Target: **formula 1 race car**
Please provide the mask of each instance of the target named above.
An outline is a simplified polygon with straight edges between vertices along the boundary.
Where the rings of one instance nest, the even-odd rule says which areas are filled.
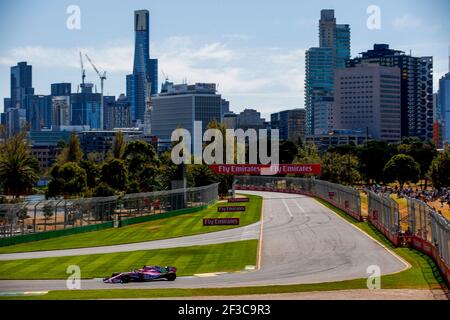
[[[154,280],[165,279],[169,281],[174,281],[176,278],[176,268],[172,267],[150,266],[143,266],[143,268],[134,270],[130,272],[117,273],[113,273],[111,277],[102,279],[104,283],[119,283],[138,282],[142,282]]]

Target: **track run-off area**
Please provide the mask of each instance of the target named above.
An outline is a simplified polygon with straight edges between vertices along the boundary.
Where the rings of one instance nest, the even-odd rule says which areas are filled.
[[[409,267],[409,264],[363,232],[314,199],[306,196],[269,192],[239,191],[243,194],[253,194],[263,197],[262,222],[244,227],[186,237],[122,245],[50,251],[6,254],[0,255],[0,260],[24,259],[99,253],[105,253],[211,244],[253,239],[259,239],[259,243],[255,270],[227,273],[216,273],[179,277],[174,282],[160,281],[141,283],[115,284],[104,284],[101,279],[81,279],[81,290],[125,288],[136,289],[171,288],[214,288],[229,287],[319,283],[364,278],[369,277],[368,266],[377,266],[383,275],[401,272]],[[0,292],[14,292],[66,290],[66,280],[0,280]]]

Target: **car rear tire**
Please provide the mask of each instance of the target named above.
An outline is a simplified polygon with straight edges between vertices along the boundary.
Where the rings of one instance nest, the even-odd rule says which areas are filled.
[[[175,273],[171,273],[166,276],[168,277],[166,277],[168,281],[174,281],[176,279],[176,275]]]

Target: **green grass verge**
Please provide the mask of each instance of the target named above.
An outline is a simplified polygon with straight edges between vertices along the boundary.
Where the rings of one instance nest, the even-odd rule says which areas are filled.
[[[257,294],[326,291],[361,289],[367,289],[366,279],[357,279],[345,281],[311,284],[246,287],[224,288],[173,289],[144,289],[139,290],[131,289],[99,290],[50,291],[48,294],[39,296],[15,297],[2,297],[1,299],[51,300],[84,299],[121,299],[175,297],[218,296],[244,295]],[[438,289],[445,285],[436,265],[432,259],[416,250],[407,248],[395,248],[381,233],[366,222],[359,222],[354,219],[341,210],[320,199],[316,200],[320,202],[337,213],[346,220],[364,231],[400,256],[411,264],[411,268],[402,272],[392,275],[382,276],[381,283],[382,289]]]
[[[223,218],[240,217],[240,227],[254,223],[260,220],[262,198],[257,196],[249,196],[251,202],[235,204],[218,203],[200,211],[169,218],[160,219],[128,226],[84,233],[44,240],[14,245],[4,247],[0,247],[0,253],[11,253],[67,249],[89,247],[104,246],[131,243],[164,239],[219,231],[237,227],[235,226],[211,226],[203,227],[202,218],[214,218],[219,217]],[[246,206],[246,212],[217,213],[217,205],[241,205]]]
[[[0,261],[0,279],[67,279],[67,267],[71,265],[78,265],[81,270],[81,278],[100,278],[109,276],[114,272],[126,271],[142,267],[144,265],[168,265],[178,267],[177,275],[184,276],[199,273],[240,271],[244,269],[246,265],[255,265],[258,239],[220,244],[140,251],[62,257]]]

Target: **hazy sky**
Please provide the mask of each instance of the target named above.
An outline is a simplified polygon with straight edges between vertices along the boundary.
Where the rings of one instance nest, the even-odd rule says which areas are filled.
[[[105,83],[105,94],[118,95],[125,92],[125,75],[132,71],[134,38],[133,27],[133,10],[147,8],[150,12],[151,56],[159,59],[159,79],[163,81],[162,71],[174,82],[211,82],[219,83],[219,92],[231,102],[231,109],[238,112],[246,108],[257,108],[266,117],[272,112],[295,107],[303,107],[304,75],[304,51],[310,47],[318,46],[318,23],[321,8],[335,9],[338,23],[351,24],[352,40],[352,56],[371,48],[374,43],[388,43],[394,48],[420,55],[434,57],[435,92],[438,79],[448,71],[448,47],[450,43],[449,0],[336,0],[332,1],[268,0],[136,0],[132,1],[114,0],[43,0],[39,1],[1,0],[0,8],[0,98],[9,97],[10,67],[20,61],[28,61],[33,67],[33,85],[37,94],[50,94],[50,82],[72,82],[73,92],[81,81],[78,51],[87,52],[99,67],[107,71],[108,78]],[[78,5],[81,10],[81,30],[69,30],[66,26],[68,5]],[[377,5],[381,10],[381,30],[369,30],[365,24],[369,16],[366,11],[369,5]],[[99,85],[99,80],[90,66],[86,64],[87,80]],[[3,110],[3,98],[0,103],[0,110]]]

